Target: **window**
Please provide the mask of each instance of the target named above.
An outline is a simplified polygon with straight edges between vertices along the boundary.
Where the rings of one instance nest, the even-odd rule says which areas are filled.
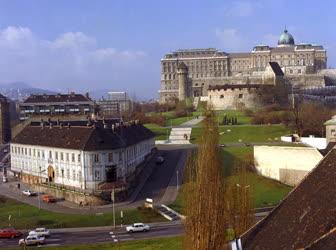
[[[336,130],[334,129],[332,129],[331,132],[331,136],[336,136]]]
[[[26,147],[24,152],[26,152],[23,154],[27,155],[27,149]]]
[[[65,160],[64,159],[64,156],[62,151],[61,153],[60,156],[61,157],[61,161]]]
[[[66,161],[69,161],[69,153],[66,153]]]
[[[108,153],[108,161],[111,162],[113,161],[113,153]]]
[[[31,148],[29,148],[29,156],[31,156]]]
[[[42,158],[45,159],[45,157],[44,150],[40,151],[42,152]]]
[[[301,74],[301,69],[298,69],[298,74]]]
[[[82,155],[78,154],[78,162],[81,162],[81,156]]]
[[[52,153],[53,152],[49,151],[49,159],[52,159]]]
[[[98,154],[94,154],[93,157],[93,161],[95,162],[99,162],[99,155]]]
[[[55,152],[55,159],[58,160],[58,152]]]
[[[76,154],[72,153],[71,158],[72,158],[72,162],[75,162],[75,155]]]
[[[99,181],[100,179],[100,172],[101,171],[97,170],[95,172],[95,180]]]
[[[78,171],[78,181],[80,181],[81,183],[82,179],[82,175],[81,171]]]
[[[221,100],[223,97],[224,99],[224,95],[220,95]]]
[[[238,98],[243,98],[243,94],[239,94]]]
[[[75,171],[74,169],[72,172],[72,179],[75,180],[76,180],[76,176]]]
[[[66,171],[66,175],[67,179],[70,179],[70,170],[68,168]]]

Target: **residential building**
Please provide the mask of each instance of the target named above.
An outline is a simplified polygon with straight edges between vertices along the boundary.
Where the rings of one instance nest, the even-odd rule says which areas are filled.
[[[132,102],[126,92],[108,92],[108,93],[107,97],[104,97],[98,101],[97,100],[97,104],[99,108],[99,112],[102,116],[109,117],[120,117],[122,113],[129,112],[133,111],[132,110]]]
[[[94,101],[90,98],[88,94],[84,95],[72,92],[68,94],[34,94],[30,96],[25,100],[19,104],[19,111],[21,120],[25,120],[30,117],[43,116],[49,116],[84,115],[88,115],[94,113]]]
[[[117,120],[88,120],[86,121],[66,121],[33,122],[22,130],[12,141],[10,146],[11,154],[11,170],[19,176],[24,182],[31,183],[38,183],[42,182],[60,186],[66,186],[70,188],[75,188],[84,192],[98,190],[103,184],[110,183],[117,185],[122,185],[126,183],[129,177],[133,175],[137,168],[151,153],[155,145],[154,139],[155,135],[149,130],[137,122],[121,123]]]

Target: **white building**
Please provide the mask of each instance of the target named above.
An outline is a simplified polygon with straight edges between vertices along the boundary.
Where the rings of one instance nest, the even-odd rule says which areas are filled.
[[[43,182],[48,182],[57,185],[62,185],[72,187],[83,190],[95,190],[101,185],[105,183],[126,183],[129,177],[133,175],[138,165],[144,161],[147,156],[151,153],[155,145],[154,134],[149,130],[136,122],[120,124],[112,120],[105,121],[87,121],[65,122],[33,123],[25,128],[11,141],[11,170],[19,175],[23,181],[30,183]]]

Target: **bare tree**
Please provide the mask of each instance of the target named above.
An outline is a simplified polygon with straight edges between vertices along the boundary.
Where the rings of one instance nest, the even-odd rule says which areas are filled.
[[[183,191],[184,195],[186,220],[185,221],[185,234],[183,243],[184,249],[193,249],[197,250],[212,249],[226,249],[228,219],[227,218],[227,202],[225,198],[226,188],[222,165],[222,157],[218,143],[218,130],[213,111],[207,111],[204,123],[203,133],[199,147],[196,154],[189,160],[186,172],[187,178],[187,183]]]

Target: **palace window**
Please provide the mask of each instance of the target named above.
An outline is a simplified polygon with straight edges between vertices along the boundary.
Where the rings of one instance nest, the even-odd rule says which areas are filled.
[[[70,179],[70,170],[68,168],[66,171],[66,175],[67,179]]]
[[[98,154],[94,154],[93,157],[93,161],[95,162],[99,162],[99,155]]]
[[[238,98],[241,98],[239,99],[243,98],[243,94],[239,94]]]
[[[66,161],[69,161],[69,153],[66,153]]]
[[[76,154],[72,153],[72,157],[70,158],[72,158],[72,162],[75,162],[75,155]]]
[[[101,171],[97,170],[95,172],[95,180],[99,181],[100,179],[100,172]]]
[[[55,152],[55,159],[58,160],[58,152]]]
[[[61,161],[65,160],[64,159],[64,156],[62,151],[60,154]]]
[[[224,95],[220,95],[221,100],[223,97],[224,99]]]
[[[108,153],[108,161],[111,162],[113,161],[113,153]]]
[[[82,155],[78,154],[78,162],[81,162],[81,156]]]

